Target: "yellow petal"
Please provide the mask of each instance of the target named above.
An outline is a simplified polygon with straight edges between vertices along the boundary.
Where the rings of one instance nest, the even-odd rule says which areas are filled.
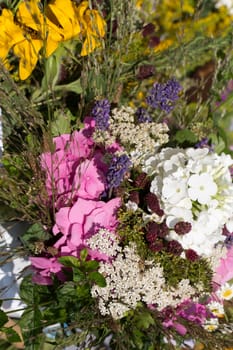
[[[54,41],[51,37],[48,37],[46,44],[46,57],[48,57],[54,53],[54,52],[57,48],[59,44],[59,42],[58,41]]]
[[[40,11],[37,5],[37,1],[31,0],[26,0],[22,2],[21,2],[19,6],[16,14],[17,20],[25,26],[29,27],[34,30],[37,31],[41,31],[41,27],[44,21],[44,17]]]
[[[27,27],[32,29],[36,32],[32,34],[38,37],[36,38],[43,40],[46,48],[46,56],[50,55],[54,52],[58,45],[58,42],[62,41],[62,36],[58,27],[42,14],[38,6],[38,2],[33,0],[29,0],[21,3],[19,6],[17,13],[17,20],[25,26],[25,32],[27,32]]]
[[[101,16],[98,11],[94,10],[90,10],[90,22],[89,22],[92,27],[93,31],[98,35],[101,37],[104,37],[105,33],[106,22],[104,20]]]
[[[35,67],[38,60],[39,54],[39,52],[43,45],[42,41],[37,39],[33,40],[29,40],[25,39],[24,42],[19,43],[21,44],[16,44],[13,49],[16,56],[17,55],[18,56],[20,60],[19,65],[19,76],[21,80],[24,80],[28,78],[31,74]]]
[[[15,44],[19,42],[24,40],[23,32],[22,31],[20,27],[14,23],[14,20],[13,15],[10,10],[4,9],[3,8],[0,18],[0,29],[1,27],[0,34],[0,40],[1,46],[5,46],[6,49],[3,51],[7,50],[7,53],[11,47]]]
[[[82,44],[81,56],[85,56],[92,52],[96,47],[100,46],[100,43],[94,36],[87,33],[86,39],[84,41],[83,46]]]
[[[88,8],[88,5],[89,7],[88,1],[82,1],[80,5],[77,7],[75,9],[76,15],[78,19],[79,17],[79,20],[83,18],[85,12]]]
[[[66,0],[66,3],[64,7],[64,1],[62,0],[55,0],[55,1],[47,6],[46,11],[46,15],[49,17],[50,21],[51,21],[60,26],[60,32],[63,36],[63,41],[68,40],[76,36],[80,33],[81,30],[79,22],[75,12],[75,8],[73,4],[70,0]]]

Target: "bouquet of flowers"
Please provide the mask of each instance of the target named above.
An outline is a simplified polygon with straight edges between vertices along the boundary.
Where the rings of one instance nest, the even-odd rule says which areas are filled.
[[[41,84],[39,88],[32,78],[30,87],[21,85],[28,111],[17,111],[24,119],[17,116],[19,123],[7,122],[3,124],[9,145],[5,143],[1,171],[1,200],[14,210],[12,216],[23,212],[21,219],[28,221],[28,228],[20,237],[24,251],[29,257],[30,265],[20,287],[20,298],[26,305],[19,322],[24,342],[25,349],[68,349],[69,344],[78,349],[188,349],[201,346],[206,349],[224,349],[232,346],[233,310],[233,160],[225,135],[216,120],[220,113],[225,112],[232,98],[230,90],[222,88],[218,99],[198,97],[190,101],[190,79],[174,73],[171,77],[159,74],[147,90],[142,104],[126,100],[128,86],[127,71],[116,71],[126,84],[115,83],[117,96],[113,96],[114,90],[107,77],[103,73],[106,62],[113,62],[113,56],[88,58],[88,65],[79,62],[69,69],[80,77],[72,82],[72,75],[66,71],[67,58],[63,54],[70,51],[82,57],[101,47],[108,18],[104,20],[96,3],[93,8],[85,1],[76,3],[68,1],[67,18],[61,15],[61,1],[43,2],[44,13],[30,0],[19,3],[15,15],[8,9],[3,8],[0,19],[5,25],[1,40],[6,40],[6,33],[18,32],[17,38],[12,36],[6,51],[0,50],[0,56],[5,65],[0,67],[3,86],[15,93],[5,95],[0,87],[0,96],[7,96],[2,103],[5,120],[9,114],[6,102],[21,96],[8,72],[7,53],[13,48],[13,63],[17,55],[19,62],[18,80],[25,81],[33,73]],[[82,80],[81,68],[97,64],[99,76],[106,84],[94,98],[90,88],[97,90],[97,73],[91,73]],[[14,330],[5,327],[7,315],[0,311],[0,327],[12,343],[18,340]],[[45,75],[36,72],[36,60],[45,41]],[[74,107],[70,99],[73,93],[81,93],[79,104],[83,115],[71,115]],[[126,42],[113,27],[113,20],[110,20],[112,45]],[[32,44],[36,48],[34,60],[30,61],[27,56]],[[127,53],[120,59],[129,65],[131,49]],[[118,6],[115,15],[118,20],[116,27],[121,25]],[[57,54],[57,48],[62,42],[66,49]],[[11,146],[15,135],[19,136],[16,147]],[[79,38],[78,42],[66,44],[72,38]],[[110,5],[104,3],[102,10],[109,10]],[[111,98],[102,92],[111,89]],[[223,48],[228,38],[217,44]],[[140,65],[137,76],[145,72]],[[48,33],[41,30],[46,26]]]

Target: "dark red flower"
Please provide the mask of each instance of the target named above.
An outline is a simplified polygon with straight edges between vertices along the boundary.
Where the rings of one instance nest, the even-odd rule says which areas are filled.
[[[183,235],[189,233],[191,231],[192,227],[191,223],[187,222],[181,221],[177,223],[176,223],[174,227],[175,232],[179,235]]]

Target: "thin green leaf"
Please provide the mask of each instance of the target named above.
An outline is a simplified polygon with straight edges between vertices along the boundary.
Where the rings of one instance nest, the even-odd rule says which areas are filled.
[[[5,312],[1,310],[0,311],[0,327],[4,326],[5,324],[8,320],[8,318]]]

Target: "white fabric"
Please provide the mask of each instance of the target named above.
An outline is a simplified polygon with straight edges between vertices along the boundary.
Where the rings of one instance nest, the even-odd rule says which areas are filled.
[[[19,286],[22,279],[22,274],[24,269],[29,265],[29,261],[22,257],[12,257],[9,262],[3,263],[6,257],[3,253],[9,252],[10,256],[12,249],[20,245],[18,237],[26,225],[22,223],[12,223],[8,225],[9,227],[7,231],[3,226],[0,225],[0,300],[11,298],[19,299]],[[13,311],[9,313],[9,316],[17,318],[21,316],[23,310],[19,311],[14,311],[15,310],[23,308],[25,305],[19,300],[8,300],[3,302],[2,307],[3,311]]]

